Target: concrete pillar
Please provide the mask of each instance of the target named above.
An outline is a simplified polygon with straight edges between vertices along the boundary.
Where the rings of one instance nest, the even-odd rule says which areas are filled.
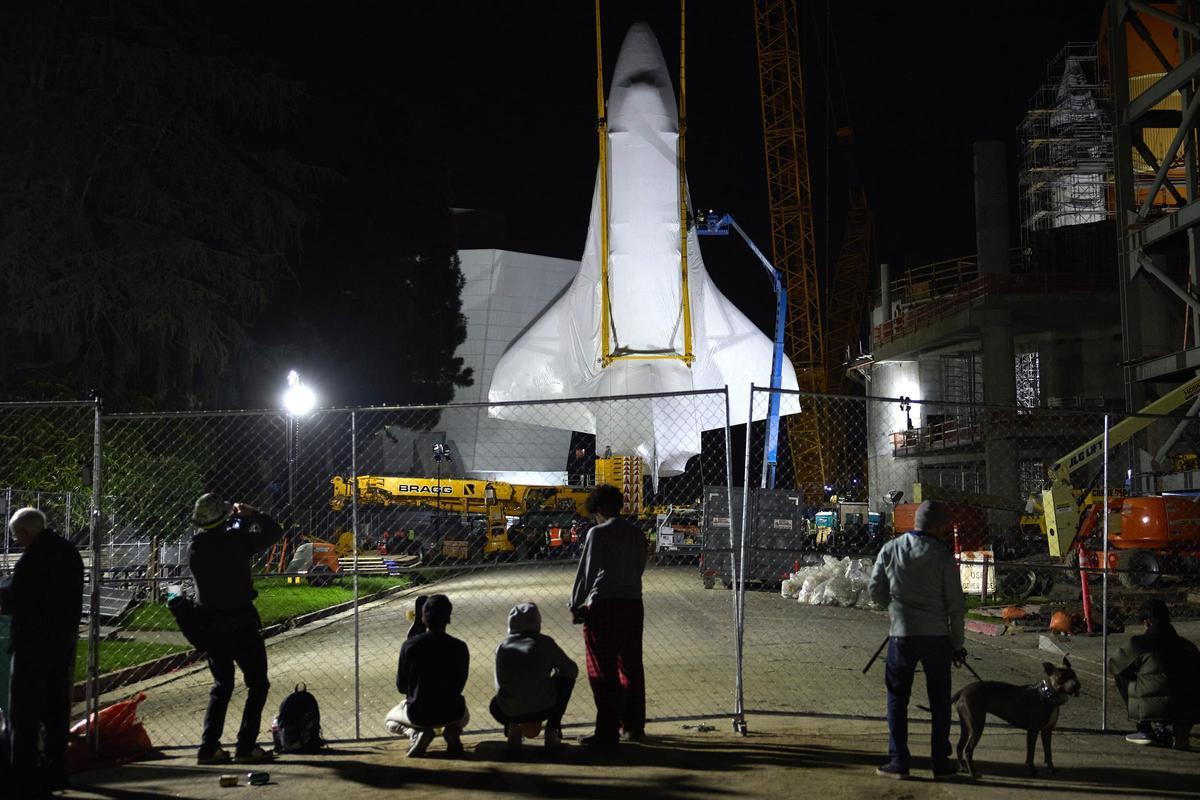
[[[1007,312],[992,312],[982,328],[983,389],[985,403],[1007,408],[985,410],[984,429],[986,436],[984,447],[986,492],[1016,500],[1020,498],[1019,462],[1019,441],[1014,438],[1004,438],[1003,434],[1015,429],[1015,411],[1006,410],[1016,406],[1015,350],[1013,341],[1011,315]],[[990,531],[993,537],[1001,533],[1015,521],[1011,512],[992,510],[988,513]]]
[[[1005,144],[1001,141],[981,141],[973,144],[973,163],[974,167],[978,266],[981,274],[1001,274],[1010,272],[1009,251],[1010,247],[1009,230],[1008,175]]]

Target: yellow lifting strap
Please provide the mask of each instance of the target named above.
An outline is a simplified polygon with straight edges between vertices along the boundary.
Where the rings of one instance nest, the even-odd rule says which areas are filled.
[[[695,360],[691,318],[688,261],[688,211],[686,177],[686,149],[685,145],[686,125],[686,17],[685,0],[680,0],[680,40],[678,146],[677,156],[680,221],[681,282],[684,353],[622,353],[613,351],[611,335],[613,331],[609,285],[609,244],[608,135],[604,87],[600,0],[595,1],[597,131],[599,143],[600,262],[601,282],[601,367],[607,367],[615,360],[681,360],[690,367]]]
[[[609,291],[609,260],[608,175],[607,152],[608,135],[604,91],[604,81],[601,26],[600,0],[595,0],[596,76],[597,128],[599,143],[600,260],[601,274],[601,310],[602,366],[608,366],[611,360],[611,344],[610,339],[611,313]]]

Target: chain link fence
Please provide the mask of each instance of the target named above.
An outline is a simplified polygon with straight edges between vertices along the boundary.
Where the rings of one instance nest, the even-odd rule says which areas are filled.
[[[1124,707],[1107,672],[1107,658],[1140,627],[1136,610],[1150,596],[1166,600],[1185,635],[1198,638],[1191,625],[1198,615],[1200,524],[1196,419],[1179,416],[1157,418],[1115,415],[1102,408],[1015,408],[894,398],[859,398],[782,393],[819,421],[823,435],[819,455],[797,464],[789,428],[795,417],[781,420],[775,486],[767,489],[767,421],[753,423],[743,469],[750,491],[744,497],[747,526],[742,627],[746,712],[780,712],[882,718],[886,701],[881,664],[863,671],[889,632],[886,612],[872,603],[865,587],[878,549],[891,537],[912,528],[917,505],[927,498],[949,504],[953,542],[968,606],[967,623],[971,666],[988,679],[1029,685],[1042,677],[1041,663],[1069,655],[1082,679],[1083,696],[1063,709],[1061,726],[1093,729],[1124,725]],[[771,392],[753,391],[753,417],[765,417]],[[955,672],[956,689],[975,679],[967,669]]]
[[[730,470],[724,392],[521,405],[418,407],[325,410],[294,418],[282,413],[114,414],[104,416],[106,531],[100,546],[104,616],[98,641],[102,703],[147,691],[140,712],[156,745],[188,745],[197,742],[210,679],[204,663],[190,650],[164,603],[169,592],[190,590],[186,565],[192,504],[203,491],[252,505],[280,521],[286,535],[256,562],[257,604],[267,642],[271,683],[267,719],[295,684],[303,682],[320,699],[325,736],[333,741],[383,735],[385,714],[401,699],[395,687],[396,660],[416,594],[447,593],[456,607],[449,632],[467,642],[472,658],[466,696],[474,730],[496,727],[486,710],[493,694],[493,653],[506,632],[508,610],[520,601],[534,601],[543,609],[543,626],[583,668],[582,632],[571,624],[567,604],[588,521],[582,504],[597,481],[619,485],[626,497],[626,511],[645,531],[650,560],[644,580],[649,714],[655,718],[727,715],[732,707],[735,665],[731,594],[707,590],[701,567],[703,498],[708,487],[727,493]],[[593,714],[583,679],[565,722],[583,725]],[[233,698],[234,714],[245,694],[240,686]]]
[[[645,663],[650,717],[661,719],[777,713],[883,718],[885,699],[881,664],[863,672],[889,630],[885,611],[872,605],[864,586],[879,547],[912,525],[917,503],[932,498],[948,503],[968,610],[970,664],[983,678],[1026,684],[1040,679],[1042,663],[1070,654],[1084,691],[1061,712],[1065,728],[1124,727],[1125,714],[1106,668],[1107,658],[1140,628],[1136,609],[1150,596],[1165,600],[1185,637],[1200,634],[1200,423],[1194,417],[1123,415],[1096,408],[1006,408],[976,404],[783,393],[775,464],[768,458],[770,391],[751,391],[750,425],[730,426],[725,392],[541,403],[322,410],[297,418],[281,412],[100,414],[95,403],[0,404],[0,499],[6,518],[24,504],[43,508],[55,529],[80,547],[89,575],[76,676],[76,713],[146,691],[141,712],[156,745],[195,745],[211,682],[205,664],[184,640],[165,604],[168,593],[191,590],[187,559],[192,504],[206,490],[258,507],[283,524],[284,538],[259,555],[254,574],[272,681],[266,719],[296,683],[304,682],[321,701],[325,734],[334,741],[383,735],[383,716],[398,700],[394,670],[416,594],[446,593],[456,606],[450,632],[468,642],[472,661],[466,693],[474,730],[491,729],[492,659],[512,604],[530,599],[542,607],[544,630],[583,666],[582,633],[570,624],[567,602],[587,522],[582,503],[596,482],[618,485],[647,540]],[[565,723],[586,725],[593,712],[582,678]],[[792,439],[797,414],[814,414],[820,447]],[[10,571],[19,554],[6,529],[1,571]],[[92,508],[101,505],[105,524],[94,538]],[[956,688],[974,679],[966,670],[955,672]]]
[[[20,546],[11,535],[8,523],[15,511],[24,507],[38,508],[46,514],[49,527],[78,546],[83,553],[85,567],[91,567],[90,553],[95,505],[96,447],[99,408],[96,402],[0,402],[0,509],[3,513],[3,547],[0,553],[0,578],[10,575],[21,554]],[[85,692],[92,648],[88,646],[89,590],[86,586],[80,601],[86,624],[80,628],[81,643],[76,652],[74,714],[83,717],[89,698]],[[0,706],[7,714],[9,698],[9,617],[0,615]]]

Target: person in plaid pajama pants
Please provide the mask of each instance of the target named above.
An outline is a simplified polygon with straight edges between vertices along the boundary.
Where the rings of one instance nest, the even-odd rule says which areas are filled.
[[[588,531],[570,602],[574,622],[583,624],[588,676],[597,710],[595,732],[579,740],[586,747],[615,747],[620,740],[639,741],[644,737],[645,715],[645,694],[642,642],[644,614],[641,580],[646,561],[646,540],[642,530],[620,515],[625,500],[616,486],[598,486],[589,496],[586,508],[597,524]]]

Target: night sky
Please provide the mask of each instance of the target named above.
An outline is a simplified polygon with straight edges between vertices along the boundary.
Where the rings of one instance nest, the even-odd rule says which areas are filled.
[[[444,168],[452,205],[503,212],[507,222],[506,248],[575,259],[582,251],[596,168],[593,20],[591,2],[440,0],[435,3],[271,2],[227,7],[223,22],[245,47],[261,51],[329,97],[345,90],[397,98],[410,115],[410,127],[421,135],[396,142],[396,147],[427,147]],[[902,267],[975,252],[970,143],[987,137],[1008,140],[1015,218],[1016,128],[1045,74],[1046,63],[1066,42],[1096,40],[1102,2],[1002,2],[969,4],[833,3],[828,24],[825,3],[798,1],[805,10],[806,67],[817,226],[824,261],[827,241],[836,246],[844,200],[837,152],[828,150],[826,85],[843,84],[856,134],[855,154],[877,222],[880,258]],[[730,211],[765,250],[769,245],[751,4],[692,2],[688,14],[689,181],[695,205]],[[771,297],[752,257],[737,240],[705,240],[705,261],[718,284],[764,328],[771,326]],[[611,72],[624,33],[631,22],[643,18],[653,26],[674,71],[678,53],[678,5],[673,1],[604,1],[606,67]],[[825,69],[831,36],[842,68]],[[313,129],[305,148],[320,151],[322,133]]]

